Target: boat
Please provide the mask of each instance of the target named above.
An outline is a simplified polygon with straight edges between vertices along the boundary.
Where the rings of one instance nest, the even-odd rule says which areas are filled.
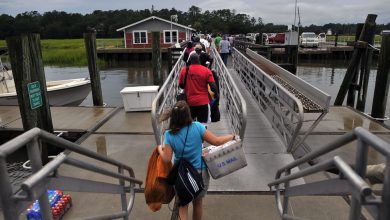
[[[50,106],[77,106],[82,103],[85,98],[87,97],[91,90],[90,81],[88,78],[76,78],[74,79],[47,81],[46,83],[47,89],[47,93]],[[13,78],[12,71],[7,69],[0,61],[0,106],[11,105],[18,105],[18,102],[16,90]]]

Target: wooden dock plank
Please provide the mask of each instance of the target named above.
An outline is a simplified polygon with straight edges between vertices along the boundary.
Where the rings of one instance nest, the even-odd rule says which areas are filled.
[[[106,116],[116,108],[96,107],[50,107],[51,111],[53,123],[54,130],[61,130],[73,132],[82,132],[86,131],[95,125]],[[23,130],[22,122],[18,106],[0,106],[0,118],[6,117],[9,120],[2,122],[2,127],[6,129],[17,130]]]
[[[118,113],[114,115],[114,116],[95,132],[100,133],[142,133],[153,134],[153,129],[151,121],[151,115],[150,111],[134,112],[126,112],[122,108]]]
[[[16,106],[1,106],[0,109],[0,127],[3,128],[7,126],[7,124],[9,124],[17,120],[20,120],[20,112],[18,107]]]

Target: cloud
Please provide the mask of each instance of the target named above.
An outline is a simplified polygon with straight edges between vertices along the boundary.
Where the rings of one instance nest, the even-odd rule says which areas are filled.
[[[256,18],[261,17],[264,23],[284,24],[287,25],[294,23],[295,0],[238,0],[234,1],[220,0],[193,0],[189,1],[177,0],[144,0],[140,1],[130,0],[116,0],[112,1],[100,0],[10,0],[0,0],[0,14],[9,14],[13,16],[26,11],[37,11],[41,13],[54,10],[63,11],[70,13],[80,13],[84,14],[93,12],[95,10],[102,10],[131,9],[135,10],[144,9],[149,9],[153,6],[158,10],[165,8],[169,9],[175,8],[184,12],[188,10],[190,6],[194,5],[201,8],[203,12],[207,10],[213,10],[226,9],[235,10],[236,13],[244,13]],[[363,23],[368,13],[378,14],[377,24],[390,23],[390,5],[387,0],[374,0],[370,1],[364,0],[296,0],[300,11],[302,25],[306,26],[312,24],[322,25],[328,23]]]

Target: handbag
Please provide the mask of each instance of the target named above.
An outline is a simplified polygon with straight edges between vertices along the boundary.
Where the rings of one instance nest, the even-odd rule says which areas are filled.
[[[185,89],[180,89],[179,87],[178,92],[178,94],[176,96],[176,100],[179,101],[187,101],[187,98],[185,93]],[[183,88],[185,88],[187,77],[189,69],[189,65],[186,66],[186,71],[185,75]]]
[[[173,185],[177,195],[179,199],[178,206],[185,206],[196,198],[201,193],[204,188],[204,184],[203,182],[202,175],[198,173],[198,171],[188,161],[183,158],[184,151],[186,146],[186,142],[188,133],[188,128],[184,143],[184,146],[181,155],[181,157],[177,163],[175,163],[172,169],[167,178],[167,182]]]
[[[161,209],[162,204],[166,204],[170,203],[173,198],[175,194],[173,186],[167,183],[166,180],[167,176],[172,168],[172,163],[165,163],[162,159],[158,152],[157,146],[153,151],[149,159],[145,184],[145,188],[144,193],[146,202],[150,209],[155,212]]]

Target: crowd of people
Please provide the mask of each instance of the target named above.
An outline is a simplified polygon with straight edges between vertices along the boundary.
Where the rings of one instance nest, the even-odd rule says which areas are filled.
[[[175,164],[181,157],[189,162],[202,176],[204,187],[200,195],[192,201],[193,207],[193,212],[192,219],[198,220],[202,219],[203,199],[207,192],[210,177],[207,169],[207,165],[202,160],[202,149],[204,141],[217,146],[237,138],[234,134],[224,135],[218,136],[207,129],[207,123],[216,122],[220,120],[219,109],[219,84],[218,75],[211,69],[215,58],[211,56],[210,52],[212,44],[214,44],[226,66],[230,51],[231,43],[226,36],[222,37],[219,35],[213,40],[210,35],[204,35],[201,37],[197,36],[193,36],[192,40],[188,42],[184,52],[183,59],[185,65],[180,72],[178,84],[185,91],[186,101],[179,101],[174,105],[169,114],[169,129],[165,131],[163,144],[157,147],[162,160],[168,163],[173,160]],[[179,216],[181,220],[188,219],[188,205],[183,206],[179,206]]]

